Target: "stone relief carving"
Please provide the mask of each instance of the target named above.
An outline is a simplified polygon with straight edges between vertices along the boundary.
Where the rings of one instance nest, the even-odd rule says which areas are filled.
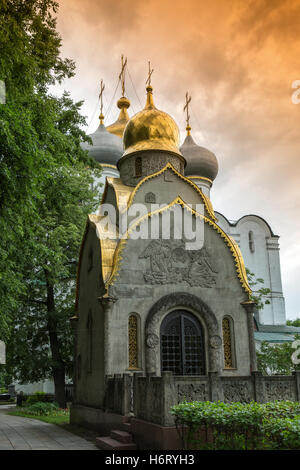
[[[207,388],[205,383],[200,384],[196,384],[191,383],[187,384],[178,384],[177,387],[177,397],[178,403],[180,403],[184,401],[184,400],[189,402],[194,401],[206,401],[208,398]]]
[[[149,259],[150,269],[144,273],[144,279],[146,283],[152,284],[168,284],[181,283],[185,282],[191,286],[195,286],[211,288],[216,284],[216,278],[217,272],[212,265],[211,258],[205,246],[200,250],[186,250],[182,240],[177,243],[173,239],[172,244],[165,240],[152,240],[146,248],[139,258]]]
[[[158,345],[159,341],[159,339],[157,335],[152,333],[147,336],[146,343],[147,347],[152,349],[156,347]]]
[[[219,335],[215,335],[210,338],[210,346],[213,348],[219,348],[222,344],[222,340],[220,336]]]
[[[235,381],[233,382],[223,382],[223,386],[224,398],[225,402],[240,402],[249,403],[253,398],[251,395],[251,391],[248,383],[246,382],[239,381]]]
[[[295,393],[294,386],[293,382],[289,381],[275,381],[271,380],[273,381],[265,381],[265,395],[266,401],[271,401],[283,399],[282,398],[283,396],[285,400],[289,400],[294,401],[296,398]]]

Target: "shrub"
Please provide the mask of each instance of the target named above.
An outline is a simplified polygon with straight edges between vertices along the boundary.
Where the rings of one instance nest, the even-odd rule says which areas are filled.
[[[51,414],[58,409],[58,405],[56,403],[40,402],[36,402],[36,403],[29,405],[22,409],[22,412],[28,414],[35,416],[40,416],[44,415],[47,416]]]
[[[175,417],[176,426],[181,435],[184,448],[194,449],[203,449],[207,448],[222,449],[300,449],[300,403],[287,401],[283,402],[276,401],[263,404],[252,402],[248,404],[243,403],[201,402],[183,403],[172,407],[171,412]]]
[[[47,401],[47,397],[45,393],[43,392],[35,392],[34,394],[27,397],[26,400],[26,405],[28,404],[30,405],[39,402],[45,402]]]

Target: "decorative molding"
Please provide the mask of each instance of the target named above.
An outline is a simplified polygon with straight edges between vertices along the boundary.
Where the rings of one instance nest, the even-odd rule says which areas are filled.
[[[224,241],[229,248],[234,258],[237,275],[243,288],[250,298],[251,292],[252,292],[248,282],[244,262],[239,248],[234,240],[225,233],[215,222],[192,209],[179,197],[177,197],[168,205],[140,217],[127,231],[119,242],[115,251],[112,272],[110,277],[106,283],[106,287],[111,286],[115,278],[118,275],[119,265],[122,258],[121,253],[125,246],[131,232],[146,219],[170,209],[172,207],[177,204],[181,205],[184,208],[194,215],[201,218],[206,223],[210,225],[224,240]]]

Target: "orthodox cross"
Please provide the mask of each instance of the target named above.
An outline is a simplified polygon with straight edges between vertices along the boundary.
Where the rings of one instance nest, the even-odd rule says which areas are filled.
[[[188,95],[188,92],[186,92],[186,103],[183,109],[185,112],[186,110],[186,117],[187,127],[190,127],[189,122],[190,117],[189,112],[189,104],[191,101],[191,96]]]
[[[99,119],[100,117],[100,123],[103,124],[103,118],[104,120],[103,111],[103,92],[105,88],[105,86],[102,79],[101,78],[100,91],[99,95],[100,103],[100,114]]]
[[[146,84],[148,84],[148,86],[151,86],[151,76],[154,70],[153,68],[151,71],[150,61],[148,61],[148,77],[146,81]]]
[[[125,96],[125,70],[127,63],[127,57],[124,62],[124,56],[122,53],[121,60],[121,71],[119,75],[119,80],[121,80],[122,88],[122,96]]]

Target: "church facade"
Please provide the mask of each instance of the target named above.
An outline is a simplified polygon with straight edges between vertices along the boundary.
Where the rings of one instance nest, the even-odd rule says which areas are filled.
[[[89,215],[81,247],[77,281],[76,314],[72,319],[75,338],[75,395],[71,415],[72,422],[96,427],[102,434],[122,423],[124,416],[131,416],[138,435],[148,436],[143,445],[157,445],[155,439],[167,442],[166,431],[174,437],[176,433],[169,411],[171,405],[185,399],[238,401],[265,400],[275,397],[297,400],[300,392],[299,375],[268,382],[257,372],[253,317],[255,308],[239,243],[244,247],[244,236],[239,224],[231,224],[222,216],[215,213],[210,198],[210,188],[219,168],[215,155],[196,145],[191,136],[188,124],[186,141],[179,148],[179,130],[174,120],[166,113],[155,108],[152,86],[148,83],[145,108],[130,119],[123,116],[123,151],[115,162],[112,152],[107,164],[116,166],[120,177],[106,177],[99,213]],[[283,305],[279,271],[270,281],[279,297],[279,312]],[[201,234],[200,244],[194,245],[184,229],[186,223]],[[269,257],[269,263],[279,264],[277,238],[269,231],[270,244],[277,249],[277,255]],[[254,229],[250,215],[245,227],[246,233]],[[266,321],[277,321],[272,312]]]

